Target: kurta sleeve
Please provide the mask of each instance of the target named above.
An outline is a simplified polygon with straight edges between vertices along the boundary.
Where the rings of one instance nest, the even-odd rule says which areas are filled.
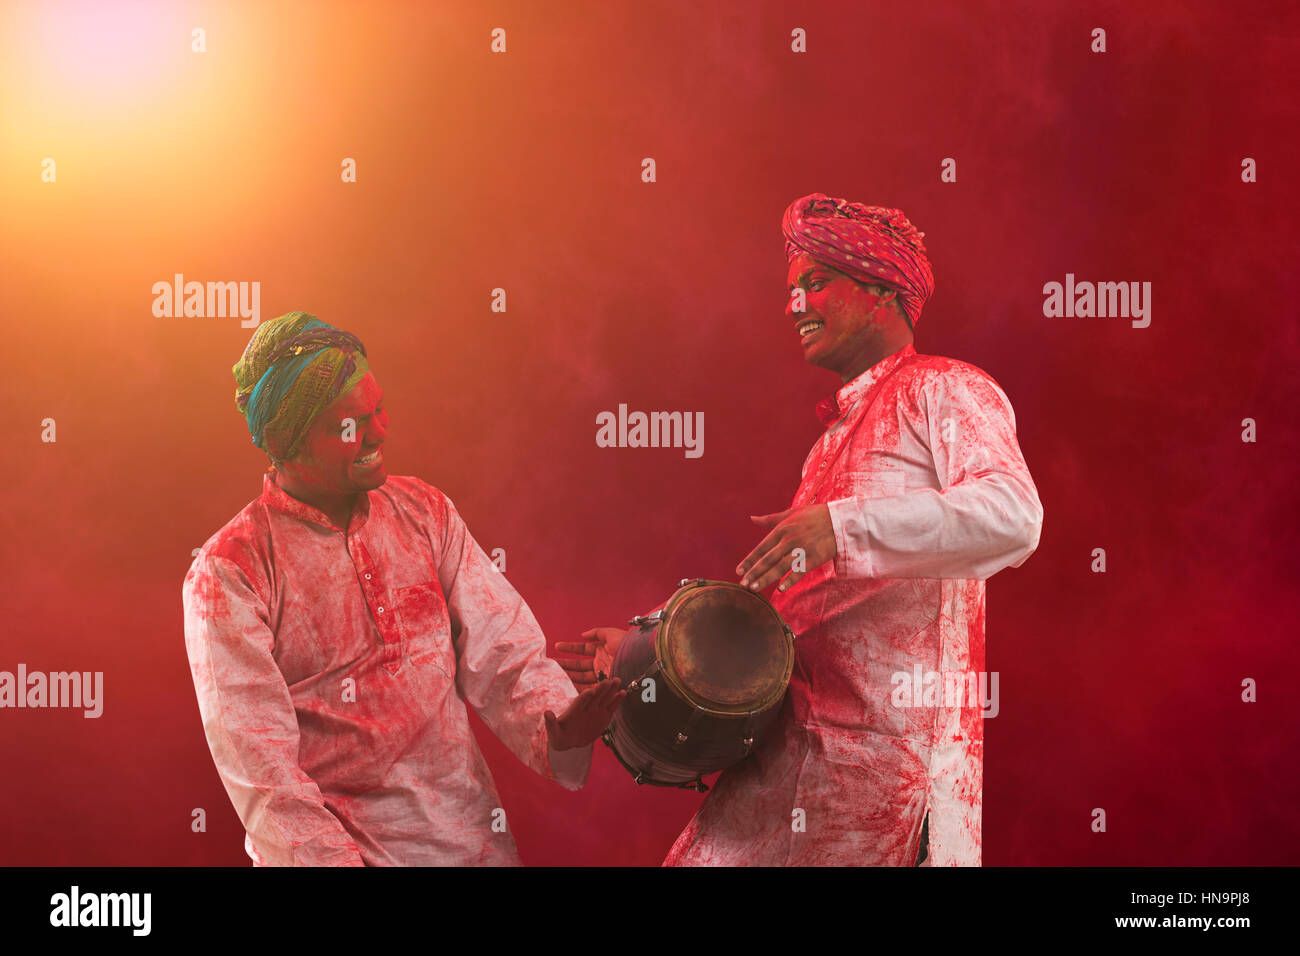
[[[987,376],[970,366],[935,376],[921,386],[918,403],[924,419],[916,427],[927,437],[940,490],[924,489],[882,498],[850,497],[829,503],[836,539],[835,574],[842,577],[986,579],[1006,567],[1019,567],[1038,547],[1044,510],[1016,439],[1015,413],[1002,390]]]
[[[548,710],[560,717],[578,693],[563,669],[547,655],[545,638],[531,610],[474,539],[449,498],[430,486],[426,486],[441,520],[442,540],[437,557],[440,581],[447,602],[457,660],[456,681],[462,695],[509,750],[534,771],[573,791],[586,783],[592,755],[592,745],[558,752],[551,748],[543,714]]]
[[[205,734],[221,779],[255,850],[266,864],[285,866],[364,866],[358,847],[338,818],[325,807],[319,787],[298,765],[299,727],[288,687],[273,656],[274,636],[268,625],[267,606],[234,561],[201,552],[184,580],[183,597],[186,647]]]

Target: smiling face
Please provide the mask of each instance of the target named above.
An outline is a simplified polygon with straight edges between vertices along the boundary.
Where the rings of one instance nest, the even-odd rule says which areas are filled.
[[[788,274],[789,292],[785,313],[801,343],[807,363],[838,372],[845,383],[911,341],[911,331],[896,305],[896,291],[882,293],[859,283],[841,272],[800,252],[790,263]],[[805,290],[804,312],[795,312],[794,288]]]
[[[280,485],[286,492],[319,508],[332,516],[340,510],[341,503],[350,502],[356,494],[380,487],[387,479],[382,448],[386,435],[389,414],[383,409],[383,392],[369,371],[353,388],[324,409],[312,423],[295,458],[280,464]],[[345,441],[344,421],[349,418],[355,421],[354,441]]]

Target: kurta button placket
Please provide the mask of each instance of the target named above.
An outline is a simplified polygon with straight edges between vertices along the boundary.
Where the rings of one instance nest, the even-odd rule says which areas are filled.
[[[391,609],[386,610],[385,605],[378,605],[375,609],[376,622],[382,644],[381,657],[386,670],[395,675],[400,668],[401,663],[405,656],[404,640],[402,634],[393,632],[399,622],[394,621]]]
[[[363,595],[372,612],[380,642],[383,647],[382,658],[386,665],[397,665],[402,655],[399,640],[393,640],[386,630],[392,617],[392,608],[381,603],[387,590],[374,580],[374,563],[366,547],[357,539],[349,548],[360,574]]]

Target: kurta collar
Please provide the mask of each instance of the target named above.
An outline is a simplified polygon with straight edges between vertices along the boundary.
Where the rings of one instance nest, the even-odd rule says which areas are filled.
[[[331,530],[341,530],[322,511],[291,496],[276,484],[273,469],[269,469],[264,475],[263,488],[261,499],[268,506],[280,512]],[[359,528],[369,516],[369,492],[358,494],[352,516],[352,523]]]
[[[829,427],[842,418],[858,403],[874,384],[890,373],[909,357],[916,354],[913,342],[907,345],[876,363],[858,376],[842,386],[837,392],[819,401],[816,407],[816,413],[819,420],[825,427]]]

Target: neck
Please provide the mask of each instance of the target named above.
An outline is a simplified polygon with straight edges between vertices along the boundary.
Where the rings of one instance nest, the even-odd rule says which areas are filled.
[[[909,329],[883,334],[855,357],[855,361],[843,369],[838,370],[844,385],[848,383],[884,359],[912,343],[913,337]]]
[[[277,485],[290,496],[322,512],[338,527],[346,530],[356,501],[357,493],[343,494],[322,493],[309,487],[304,487],[296,483],[282,471],[277,470],[274,479]]]

